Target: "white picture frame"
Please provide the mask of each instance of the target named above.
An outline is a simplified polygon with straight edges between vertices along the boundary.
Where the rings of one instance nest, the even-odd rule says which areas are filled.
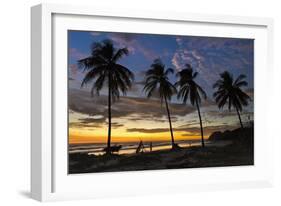
[[[31,22],[32,28],[31,32],[32,66],[31,104],[32,112],[31,119],[32,123],[31,136],[31,197],[40,201],[46,201],[106,197],[126,195],[198,191],[203,191],[217,189],[230,189],[254,187],[267,187],[273,185],[273,133],[269,131],[268,110],[271,105],[271,101],[262,99],[262,95],[270,95],[260,82],[266,83],[267,89],[273,87],[269,77],[273,75],[273,20],[268,18],[226,16],[218,15],[207,15],[171,12],[168,16],[165,12],[122,10],[115,10],[111,8],[96,8],[90,7],[50,4],[43,4],[32,7],[31,12]],[[141,32],[147,22],[158,23],[160,29],[166,24],[178,26],[178,33],[185,24],[202,25],[201,35],[210,35],[211,31],[206,28],[212,27],[212,35],[234,37],[256,37],[259,43],[255,51],[255,157],[255,165],[239,167],[190,169],[135,172],[77,175],[69,176],[65,170],[66,164],[63,152],[67,153],[66,149],[65,140],[57,140],[58,134],[65,135],[65,120],[59,118],[60,108],[65,108],[63,95],[66,88],[65,80],[63,80],[64,73],[54,69],[59,65],[65,65],[65,60],[59,61],[56,55],[65,52],[65,43],[58,43],[55,38],[62,39],[65,30],[73,27],[87,30],[94,28],[88,24],[96,18],[105,19],[110,23],[110,21],[120,21],[120,28],[112,26],[112,30]],[[148,26],[151,32],[156,33],[160,31]],[[109,28],[100,23],[98,29]],[[139,27],[133,24],[138,21]],[[62,82],[59,86],[56,81]],[[145,181],[153,183],[148,185]],[[260,140],[265,135],[266,139]],[[169,30],[164,33],[169,34]],[[125,29],[126,24],[129,28]],[[235,31],[239,30],[239,34]]]

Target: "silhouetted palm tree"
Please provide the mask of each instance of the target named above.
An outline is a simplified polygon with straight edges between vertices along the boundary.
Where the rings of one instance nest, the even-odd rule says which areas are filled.
[[[241,127],[242,128],[243,128],[243,124],[240,115],[241,110],[242,112],[242,107],[248,105],[248,100],[250,100],[250,98],[245,92],[244,93],[240,87],[246,86],[249,84],[244,80],[246,76],[242,74],[238,76],[236,80],[234,80],[232,75],[228,72],[226,71],[220,74],[220,78],[213,86],[213,88],[218,90],[213,94],[213,95],[217,104],[219,108],[223,108],[225,104],[228,104],[228,108],[230,112],[232,105],[236,109],[239,119]]]
[[[186,104],[186,103],[189,98],[190,103],[194,106],[196,105],[198,113],[200,123],[201,133],[201,137],[202,147],[205,147],[204,139],[202,122],[200,110],[201,97],[205,98],[206,100],[207,96],[205,92],[201,87],[201,86],[196,83],[194,79],[198,76],[198,72],[193,72],[191,65],[187,64],[186,63],[186,67],[176,74],[179,78],[179,80],[175,85],[180,88],[179,89],[177,98],[180,99]]]
[[[165,70],[165,66],[160,59],[155,59],[153,63],[151,65],[150,69],[146,71],[145,78],[146,78],[145,83],[145,85],[143,89],[146,93],[148,98],[150,98],[154,92],[156,92],[160,95],[161,105],[163,101],[164,100],[166,107],[169,122],[171,138],[172,149],[178,148],[177,147],[174,141],[173,131],[170,114],[169,108],[168,101],[171,100],[172,95],[176,93],[176,89],[173,84],[169,81],[169,79],[168,75],[174,73],[174,70],[170,68],[166,69]]]
[[[108,133],[107,148],[106,153],[109,154],[111,153],[111,145],[110,147],[111,139],[111,101],[117,100],[122,92],[125,96],[127,90],[131,87],[134,76],[130,70],[124,66],[117,63],[120,59],[129,53],[127,48],[123,48],[119,49],[115,48],[113,44],[110,40],[105,40],[99,43],[93,43],[91,50],[91,54],[89,57],[82,59],[78,61],[79,66],[87,72],[81,84],[81,87],[88,83],[93,82],[91,93],[92,95],[96,92],[98,96],[101,89],[106,86],[108,89]]]

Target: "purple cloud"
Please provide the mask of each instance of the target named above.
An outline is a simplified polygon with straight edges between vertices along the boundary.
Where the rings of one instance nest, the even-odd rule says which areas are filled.
[[[248,72],[253,66],[253,60],[252,56],[253,48],[253,44],[249,44],[249,40],[233,39],[228,38],[194,37],[190,38],[180,37],[176,37],[176,41],[178,48],[175,52],[171,61],[174,66],[178,71],[182,69],[186,63],[191,64],[196,71],[200,74],[198,78],[206,87],[211,87],[216,80],[217,80],[220,73],[226,70],[233,72],[235,70],[240,70],[239,73],[244,73],[248,68]]]
[[[76,48],[70,48],[69,51],[70,57],[75,59],[76,60],[77,60],[87,57],[88,55],[80,51]]]
[[[145,47],[141,44],[139,42],[137,39],[137,35],[136,34],[124,33],[113,33],[111,34],[110,35],[110,39],[120,47],[127,47],[130,53],[134,54],[137,52],[139,52],[144,55],[143,56],[149,60],[152,60],[158,57],[160,55],[158,55],[152,50]]]
[[[98,36],[102,34],[99,32],[90,32],[90,35],[93,36]]]

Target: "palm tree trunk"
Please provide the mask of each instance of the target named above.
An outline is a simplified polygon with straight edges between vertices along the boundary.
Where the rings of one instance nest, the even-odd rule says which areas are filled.
[[[110,145],[111,141],[111,79],[109,74],[108,81],[108,133],[107,148],[106,153],[109,154],[111,153],[111,143]]]
[[[244,128],[243,125],[239,111],[237,107],[236,108],[236,109],[239,119],[242,130]]]
[[[171,136],[171,140],[172,148],[173,148],[175,144],[174,141],[173,130],[171,121],[169,108],[168,103],[166,97],[164,98],[165,102],[167,111],[169,123]]]
[[[202,146],[204,149],[205,145],[204,140],[203,129],[201,117],[200,108],[197,100],[196,99],[196,104],[198,112],[198,114],[200,122],[201,134],[201,138]]]

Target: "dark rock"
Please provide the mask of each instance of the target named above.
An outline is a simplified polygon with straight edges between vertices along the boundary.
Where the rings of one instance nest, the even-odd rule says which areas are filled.
[[[243,143],[247,142],[247,144],[252,144],[253,140],[253,127],[249,127],[245,128],[239,128],[231,131],[227,130],[223,132],[218,131],[213,133],[209,136],[209,140],[212,141],[216,141],[225,140],[234,142],[238,142]]]
[[[222,132],[218,131],[217,132],[213,132],[209,137],[209,140],[213,141],[214,140],[218,140],[222,138],[223,137]]]

